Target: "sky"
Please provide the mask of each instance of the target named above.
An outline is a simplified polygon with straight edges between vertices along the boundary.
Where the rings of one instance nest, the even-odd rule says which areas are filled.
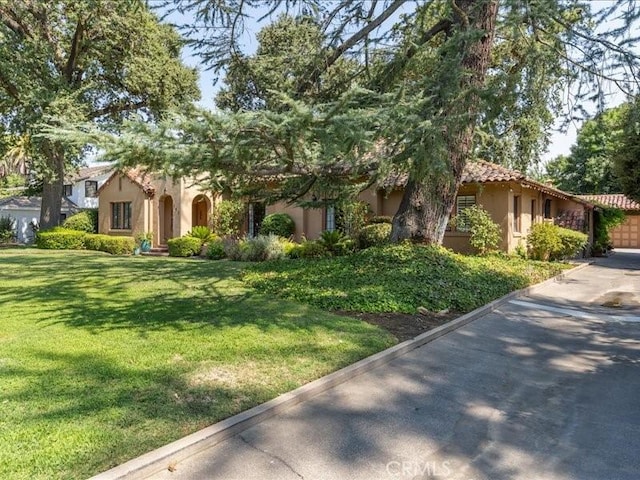
[[[199,83],[202,97],[198,103],[202,107],[208,109],[215,109],[214,99],[222,84],[222,79],[216,85],[214,81],[217,74],[203,68],[198,57],[188,47],[183,50],[183,60],[190,66],[197,68],[200,74]],[[550,145],[546,154],[540,159],[545,163],[559,155],[569,154],[571,146],[575,143],[577,131],[580,125],[578,121],[571,122],[565,131],[559,131],[560,120],[550,132]],[[274,15],[259,24],[255,19],[249,19],[246,23],[245,40],[243,51],[248,54],[253,53],[257,47],[255,35],[261,28],[275,20]],[[614,88],[609,88],[606,103],[607,107],[613,107],[625,102],[625,96]],[[193,21],[192,17],[188,15],[170,14],[166,20],[176,24],[184,24]],[[596,10],[610,4],[612,0],[591,0]],[[403,7],[393,16],[397,18],[399,14],[410,13],[413,9],[412,2],[407,2],[407,7]],[[596,109],[594,104],[586,109],[595,113]],[[608,29],[613,25],[603,25],[601,29]]]

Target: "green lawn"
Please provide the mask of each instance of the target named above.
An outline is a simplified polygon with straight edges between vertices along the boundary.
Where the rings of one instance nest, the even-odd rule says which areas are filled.
[[[390,335],[369,324],[325,313],[318,309],[256,292],[238,280],[242,264],[161,258],[113,257],[103,253],[0,250],[0,479],[83,479],[280,394],[395,343]]]

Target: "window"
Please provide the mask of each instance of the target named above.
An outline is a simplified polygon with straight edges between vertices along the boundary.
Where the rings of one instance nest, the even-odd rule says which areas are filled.
[[[544,218],[546,219],[550,219],[552,218],[551,213],[552,200],[550,199],[546,199],[544,205]]]
[[[250,238],[252,238],[258,235],[261,225],[266,213],[266,209],[264,203],[249,203],[248,208],[248,226],[247,233]]]
[[[521,197],[519,196],[513,196],[513,232],[520,232],[521,228],[521,207],[520,209]]]
[[[531,200],[531,223],[534,224],[536,220],[537,216],[537,204],[536,200]]]
[[[115,203],[111,203],[111,229],[118,230],[131,230],[131,202],[117,202]]]
[[[459,195],[456,199],[456,216],[457,220],[456,225],[456,230],[462,232],[467,232],[469,228],[468,222],[462,213],[465,209],[474,206],[476,203],[476,199],[475,195]]]
[[[98,186],[97,181],[85,181],[85,197],[95,197],[97,196],[97,192]]]
[[[331,205],[326,206],[325,219],[325,230],[329,231],[333,231],[336,229],[335,214],[335,206]]]
[[[73,189],[71,184],[67,185],[63,185],[63,196],[68,197],[72,195],[72,193]]]

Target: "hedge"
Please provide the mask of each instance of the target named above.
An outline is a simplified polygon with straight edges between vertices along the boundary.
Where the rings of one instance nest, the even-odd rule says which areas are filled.
[[[133,253],[135,246],[135,242],[134,238],[125,236],[114,236],[99,234],[90,234],[85,237],[85,247],[89,250],[101,251],[115,255],[127,255]]]
[[[540,223],[534,225],[527,237],[527,242],[530,257],[537,260],[555,260],[573,257],[587,244],[588,238],[586,234],[568,229],[549,223]]]
[[[46,249],[73,249],[77,250],[85,248],[85,238],[88,234],[84,232],[57,227],[47,231],[41,231],[36,234],[35,244],[37,248]]]
[[[365,249],[374,246],[381,246],[389,243],[392,229],[392,225],[388,223],[375,223],[363,227],[358,234],[357,238],[358,248]]]
[[[198,238],[187,236],[168,239],[167,244],[170,256],[179,257],[187,257],[197,255],[200,253],[202,246],[202,240]]]

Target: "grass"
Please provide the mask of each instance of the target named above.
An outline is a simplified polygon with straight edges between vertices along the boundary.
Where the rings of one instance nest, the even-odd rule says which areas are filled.
[[[7,249],[0,252],[0,479],[76,479],[90,476],[269,399],[393,344],[391,335],[364,322],[332,315],[312,307],[257,293],[238,280],[242,265],[225,261],[215,262],[160,258],[116,257],[94,252],[59,252]]]
[[[244,279],[248,284],[265,293],[299,301],[327,310],[340,310],[362,312],[384,312],[415,313],[419,306],[435,312],[445,309],[458,312],[470,311],[512,291],[541,281],[557,274],[569,266],[565,264],[530,261],[503,255],[479,257],[456,254],[442,248],[418,246],[407,244],[368,249],[351,256],[254,264],[244,272]]]

